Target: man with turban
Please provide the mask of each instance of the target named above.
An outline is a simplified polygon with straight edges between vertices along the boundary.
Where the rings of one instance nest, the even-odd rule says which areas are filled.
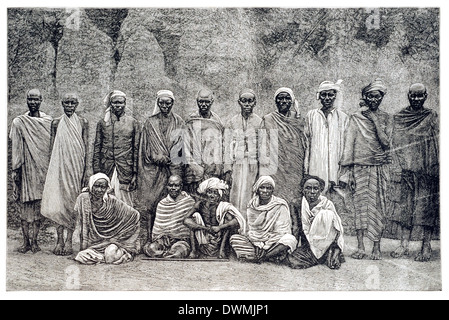
[[[133,192],[136,188],[137,180],[137,172],[139,137],[140,130],[138,121],[126,112],[126,95],[122,92],[117,90],[113,90],[105,97],[104,102],[106,109],[105,117],[97,123],[93,154],[93,160],[92,164],[94,173],[104,173],[110,178],[116,197],[130,205],[133,206]]]
[[[363,259],[366,255],[363,237],[367,236],[373,243],[371,259],[376,260],[381,260],[380,241],[385,228],[386,218],[386,186],[389,179],[387,164],[391,162],[389,154],[392,120],[389,114],[379,109],[381,103],[387,90],[382,81],[378,79],[362,89],[361,110],[351,115],[345,134],[343,153],[340,163],[343,175],[339,180],[348,185],[353,194],[353,199],[355,210],[355,226],[358,242],[358,250],[351,256],[356,259]]]
[[[394,215],[392,220],[399,225],[399,235],[401,239],[401,246],[391,254],[394,258],[398,258],[409,255],[409,244],[413,231],[420,236],[422,243],[421,250],[414,260],[423,262],[431,260],[432,254],[431,246],[432,234],[437,229],[439,218],[439,127],[438,115],[436,111],[423,107],[427,97],[427,89],[423,84],[417,83],[410,86],[408,94],[409,106],[394,115],[394,122],[392,146],[396,169],[394,173],[396,185],[399,190],[399,213]]]
[[[300,245],[292,254],[288,256],[288,265],[293,268],[298,269],[304,269],[319,265],[324,264],[331,269],[339,269],[344,261],[343,252],[344,247],[343,230],[341,219],[337,213],[333,203],[321,194],[325,187],[325,181],[318,177],[306,175],[301,183],[301,187],[303,191],[303,197],[297,199],[290,204],[290,210],[292,215],[293,229],[293,233],[300,243]]]
[[[197,95],[197,100],[198,112],[189,116],[186,122],[186,132],[184,136],[184,147],[185,175],[184,179],[186,186],[186,191],[193,196],[197,197],[196,193],[200,182],[209,178],[214,177],[224,179],[223,166],[223,135],[224,127],[222,122],[218,115],[211,110],[214,102],[214,97],[213,92],[207,89],[201,89]]]
[[[79,194],[86,180],[85,176],[86,172],[88,137],[88,121],[84,118],[76,114],[75,111],[79,103],[77,94],[73,93],[67,93],[62,100],[62,105],[64,113],[62,116],[53,120],[51,128],[50,146],[51,156],[42,197],[42,204],[41,211],[42,215],[57,223],[57,243],[53,253],[56,255],[72,255],[72,237],[76,222],[76,216],[73,210],[76,199]],[[67,229],[67,237],[64,243],[64,229]]]
[[[279,263],[283,262],[287,255],[295,250],[297,246],[297,240],[292,234],[292,224],[289,207],[288,203],[283,199],[274,195],[275,183],[272,177],[268,176],[261,176],[256,182],[253,187],[253,196],[248,205],[247,214],[248,232],[245,234],[237,234],[232,236],[230,240],[232,246],[239,260],[259,263],[265,261],[271,261]]]
[[[268,175],[273,177],[278,183],[277,194],[288,202],[297,197],[300,192],[298,182],[302,180],[304,171],[305,146],[305,139],[303,129],[303,120],[300,114],[298,103],[291,89],[287,88],[280,88],[275,92],[274,99],[278,110],[263,116],[261,127],[259,131],[259,176]]]
[[[226,258],[226,248],[231,234],[236,232],[237,228],[239,233],[246,234],[246,223],[245,219],[238,210],[231,204],[227,202],[221,201],[224,193],[228,190],[228,185],[223,181],[214,177],[206,180],[201,183],[198,188],[198,193],[206,199],[197,201],[194,206],[190,209],[184,222],[186,226],[190,228],[191,232],[191,241],[192,251],[190,255],[191,258],[197,258],[200,252],[203,257],[211,257]]]
[[[28,110],[26,113],[15,118],[12,122],[9,136],[11,140],[12,157],[11,155],[13,190],[13,200],[17,203],[20,217],[23,236],[23,245],[17,250],[21,253],[25,253],[31,250],[34,253],[40,251],[37,240],[42,218],[41,211],[41,199],[50,157],[50,135],[52,118],[39,110],[42,102],[42,95],[38,89],[32,89],[27,92],[27,102]],[[30,240],[30,226],[31,224],[33,234]]]
[[[140,250],[139,236],[140,232],[140,216],[139,212],[109,193],[112,187],[109,177],[101,172],[90,177],[89,182],[89,187],[84,189],[82,193],[78,196],[74,209],[78,213],[80,236],[80,251],[76,256],[75,260],[83,264],[96,264],[100,263],[119,264],[133,260],[134,256],[138,254]]]
[[[340,85],[343,80],[338,80],[336,84],[330,81],[325,81],[320,84],[317,94],[317,98],[323,107],[315,109],[309,111],[306,117],[305,134],[307,146],[304,167],[305,165],[305,173],[319,177],[325,181],[325,186],[323,193],[325,194],[338,184],[339,164],[343,149],[344,131],[348,122],[348,116],[336,106],[336,101],[340,94]]]
[[[183,178],[182,163],[182,135],[184,126],[184,122],[181,117],[172,111],[175,102],[175,98],[172,92],[168,90],[160,90],[157,94],[153,114],[145,122],[142,129],[139,151],[139,175],[138,192],[141,208],[146,211],[147,217],[147,241],[152,242],[152,231],[158,203],[161,200],[167,195],[167,191],[166,187],[168,180],[171,175],[177,175]]]
[[[253,110],[256,105],[256,95],[254,91],[250,89],[245,89],[240,92],[238,102],[240,109],[240,113],[233,116],[226,126],[225,133],[225,156],[230,158],[225,158],[225,172],[231,172],[232,176],[232,181],[230,193],[230,202],[237,207],[242,214],[246,215],[246,210],[248,202],[251,198],[251,188],[258,176],[258,152],[257,143],[258,145],[257,133],[262,120],[257,114],[253,113]]]

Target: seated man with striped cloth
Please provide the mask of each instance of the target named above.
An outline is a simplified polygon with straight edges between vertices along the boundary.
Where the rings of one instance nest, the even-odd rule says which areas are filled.
[[[189,254],[191,250],[190,243],[190,230],[183,224],[188,212],[193,206],[196,203],[192,197],[182,190],[183,184],[181,177],[177,175],[172,175],[168,181],[167,187],[168,195],[157,204],[155,220],[152,231],[152,237],[144,247],[143,250],[146,255],[152,258],[186,258]]]

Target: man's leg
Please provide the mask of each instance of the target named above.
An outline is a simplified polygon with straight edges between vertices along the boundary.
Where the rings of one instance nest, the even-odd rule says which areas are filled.
[[[35,220],[32,225],[33,225],[33,236],[31,244],[31,249],[33,253],[35,253],[41,251],[40,247],[38,245],[37,240],[41,223],[41,221],[39,220]]]
[[[408,256],[409,254],[409,246],[411,234],[411,229],[407,228],[404,226],[399,226],[399,232],[401,240],[401,244],[400,245],[395,251],[391,252],[391,257],[396,258],[400,258],[404,256]]]
[[[74,230],[72,229],[66,228],[67,232],[67,236],[66,241],[64,247],[63,255],[68,256],[73,254],[73,245],[72,241],[73,235]]]
[[[340,269],[342,261],[341,256],[342,258],[342,252],[339,246],[334,242],[330,247],[327,253],[326,260],[326,265],[331,269],[336,270]]]
[[[354,259],[356,259],[360,260],[366,257],[366,255],[364,243],[364,230],[358,230],[356,231],[357,235],[358,247],[356,252],[355,252],[350,256]]]
[[[283,244],[276,244],[268,250],[264,258],[264,260],[267,260],[275,258],[279,258],[280,260],[284,260],[289,249],[289,247]]]
[[[230,234],[230,230],[228,229],[224,231],[224,232],[222,240],[220,244],[220,249],[218,257],[220,259],[225,259],[227,258],[226,251],[226,247],[228,240],[229,242]]]
[[[29,233],[29,223],[25,220],[21,220],[21,225],[23,237],[23,244],[22,246],[18,248],[18,252],[23,253],[25,253],[32,249],[31,248]]]
[[[373,242],[373,248],[371,256],[371,260],[381,260],[381,251],[380,240]]]
[[[424,229],[424,233],[421,251],[415,258],[415,261],[423,262],[427,262],[431,260],[432,254],[431,243],[432,237],[432,233],[433,231],[431,227],[423,227]]]
[[[189,258],[195,259],[198,258],[199,254],[198,253],[198,245],[196,237],[195,232],[194,230],[191,230],[190,233],[191,251],[189,255]]]
[[[62,225],[58,225],[56,229],[57,231],[57,242],[53,252],[56,255],[62,255],[64,250],[64,228]]]

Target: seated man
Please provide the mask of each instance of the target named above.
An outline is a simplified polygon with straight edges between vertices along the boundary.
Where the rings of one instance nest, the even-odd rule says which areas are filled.
[[[232,247],[236,253],[239,260],[260,263],[264,261],[270,261],[280,263],[286,258],[287,253],[296,249],[297,243],[296,239],[292,234],[292,224],[290,214],[289,207],[286,201],[278,197],[273,195],[275,188],[275,181],[269,176],[261,176],[256,182],[253,187],[253,197],[249,202],[247,211],[248,227],[249,230],[247,235],[233,235],[230,240]]]
[[[301,241],[301,245],[291,254],[287,257],[287,262],[290,267],[297,269],[303,269],[322,264],[326,264],[331,269],[339,269],[344,259],[342,252],[344,245],[342,221],[336,211],[333,203],[325,197],[320,194],[325,188],[325,182],[318,177],[310,176],[306,176],[301,183],[301,187],[304,196],[300,199],[295,199],[291,204],[291,210],[293,225],[293,234]]]
[[[173,175],[169,178],[167,186],[168,195],[158,203],[156,211],[155,220],[152,231],[152,239],[148,239],[148,243],[144,246],[143,250],[146,255],[153,258],[186,258],[189,254],[191,250],[190,243],[190,231],[183,223],[189,210],[194,206],[195,202],[192,197],[182,190],[183,186],[182,179],[177,175]]]
[[[199,186],[197,191],[202,196],[206,195],[205,199],[197,201],[187,214],[187,218],[184,221],[185,225],[189,227],[191,231],[191,239],[192,251],[190,255],[191,258],[197,258],[200,252],[204,257],[211,257],[226,258],[226,244],[232,232],[239,228],[240,233],[246,233],[246,221],[239,211],[231,204],[227,202],[221,201],[224,191],[228,189],[228,185],[223,181],[217,178],[211,178],[202,182]]]
[[[119,264],[133,260],[133,257],[140,251],[138,238],[140,231],[140,213],[114,196],[109,194],[108,190],[112,189],[109,177],[102,173],[98,173],[90,177],[89,184],[77,198],[75,206],[75,210],[78,214],[80,230],[80,251],[76,256],[75,260],[83,264],[95,264],[102,263]]]

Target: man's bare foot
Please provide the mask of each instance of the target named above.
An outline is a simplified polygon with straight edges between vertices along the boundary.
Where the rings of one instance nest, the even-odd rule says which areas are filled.
[[[360,260],[364,259],[367,255],[365,251],[363,250],[358,249],[357,251],[352,254],[351,253],[351,258],[355,259]]]
[[[227,259],[226,253],[224,251],[220,250],[218,257],[220,259]]]
[[[326,265],[331,269],[337,270],[340,269],[341,265],[340,256],[341,250],[339,249],[334,249],[329,253]]]
[[[381,253],[380,249],[375,246],[373,249],[373,250],[370,257],[371,260],[376,260],[374,261],[382,260]]]
[[[29,251],[31,250],[31,245],[29,243],[25,243],[27,244],[24,244],[16,250],[20,253],[24,254]]]
[[[391,257],[396,258],[400,258],[404,256],[408,256],[409,254],[409,249],[404,247],[402,245],[396,249],[396,250],[390,253]]]
[[[192,251],[189,255],[189,258],[192,259],[196,259],[200,256],[199,255],[196,251]]]
[[[37,252],[41,251],[41,249],[38,245],[36,241],[34,241],[31,245],[31,250],[33,253],[37,253]]]
[[[431,260],[432,254],[432,250],[430,244],[426,244],[428,245],[423,245],[421,252],[415,257],[415,261],[420,262],[427,262]]]
[[[73,254],[73,250],[71,246],[68,247],[66,246],[63,251],[62,254],[64,256],[69,256]]]
[[[64,249],[64,244],[62,243],[57,243],[54,249],[53,250],[53,254],[60,256],[63,255]]]

